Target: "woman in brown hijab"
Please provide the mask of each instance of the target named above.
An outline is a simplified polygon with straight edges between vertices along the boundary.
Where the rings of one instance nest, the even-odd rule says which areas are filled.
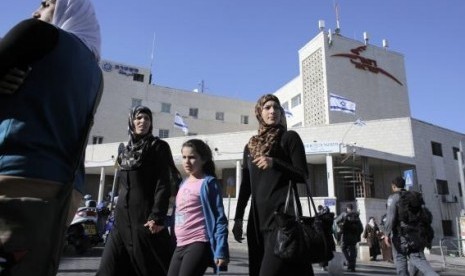
[[[305,152],[303,142],[296,132],[287,130],[285,115],[278,98],[270,93],[260,98],[255,107],[255,112],[259,125],[258,134],[251,137],[244,150],[243,161],[243,176],[236,209],[235,223],[232,231],[236,240],[242,242],[242,223],[246,205],[251,196],[251,206],[248,218],[247,233],[247,238],[249,258],[249,272],[251,276],[306,275],[313,275],[312,265],[308,264],[302,264],[294,262],[287,262],[274,255],[273,250],[275,242],[273,234],[275,229],[274,212],[283,209],[290,181],[302,183],[306,181],[307,175],[307,168]]]

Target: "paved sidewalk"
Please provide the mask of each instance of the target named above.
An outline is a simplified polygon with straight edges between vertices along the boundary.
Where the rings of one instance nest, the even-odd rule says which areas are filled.
[[[444,260],[441,255],[431,254],[425,254],[426,257],[435,271],[439,274],[454,275],[465,275],[465,257],[457,257],[445,256],[445,266],[444,264]],[[232,235],[229,236],[229,244],[231,251],[241,253],[238,255],[231,255],[231,262],[229,266],[229,271],[228,275],[247,275],[248,270],[247,249],[247,244],[245,239],[242,243],[239,243],[232,238]],[[357,263],[364,266],[383,267],[392,269],[396,268],[393,263],[382,261],[365,261],[358,259]],[[208,273],[205,275],[213,275]]]

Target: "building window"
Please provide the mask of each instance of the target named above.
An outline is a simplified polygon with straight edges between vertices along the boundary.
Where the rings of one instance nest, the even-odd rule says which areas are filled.
[[[134,73],[133,76],[133,80],[136,81],[140,82],[144,82],[144,75],[142,74]]]
[[[458,156],[460,149],[456,147],[454,147],[452,148],[453,152],[454,160],[458,160]]]
[[[442,151],[442,145],[439,143],[435,142],[431,142],[432,150],[432,154],[436,156],[441,156],[441,157],[443,156]]]
[[[450,220],[442,220],[443,235],[446,236],[453,236],[452,225],[452,221]]]
[[[167,129],[159,129],[159,138],[168,138],[169,136],[169,130]]]
[[[142,105],[142,99],[134,98],[132,98],[132,102],[131,106],[132,108],[136,106]]]
[[[216,117],[215,115],[216,120],[224,121],[224,112],[216,112]]]
[[[248,124],[249,122],[249,117],[246,115],[241,115],[241,124]]]
[[[458,182],[458,186],[459,196],[462,197],[463,197],[463,193],[461,184],[462,183]]]
[[[436,179],[437,189],[437,193],[440,195],[447,195],[449,194],[448,185],[447,181],[443,180]]]
[[[198,108],[190,108],[189,111],[189,116],[193,117],[194,118],[198,118]]]
[[[282,104],[282,108],[285,110],[289,110],[289,105],[287,101]]]
[[[170,113],[171,105],[170,103],[161,103],[161,112],[164,113]]]
[[[291,108],[293,108],[301,104],[301,94],[300,94],[296,96],[291,99]]]
[[[93,136],[92,139],[92,144],[102,144],[103,142],[103,136]]]

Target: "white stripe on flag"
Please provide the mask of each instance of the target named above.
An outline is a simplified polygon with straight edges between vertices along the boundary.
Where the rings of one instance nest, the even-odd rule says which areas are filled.
[[[330,110],[333,111],[340,111],[348,113],[355,113],[356,106],[355,102],[353,102],[347,99],[337,95],[331,93],[330,96]]]
[[[176,112],[175,114],[174,123],[174,127],[180,128],[185,134],[186,136],[188,133],[188,128],[187,124],[185,124],[180,114]]]

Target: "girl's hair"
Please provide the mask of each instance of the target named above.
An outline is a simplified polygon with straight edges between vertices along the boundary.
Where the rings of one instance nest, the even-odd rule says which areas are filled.
[[[191,139],[183,143],[182,148],[187,147],[189,147],[193,149],[201,158],[205,162],[202,168],[204,173],[208,175],[212,176],[216,178],[215,167],[215,165],[213,161],[212,152],[209,146],[203,141],[199,139]]]

